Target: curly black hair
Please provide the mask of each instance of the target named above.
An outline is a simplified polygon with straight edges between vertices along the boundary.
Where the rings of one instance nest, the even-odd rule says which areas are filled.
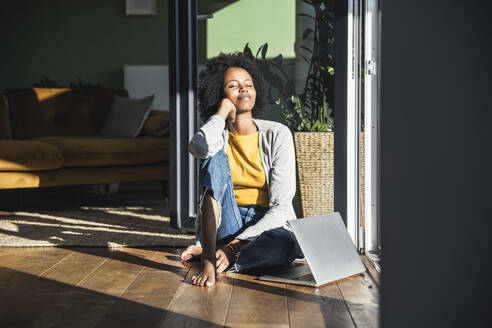
[[[203,70],[199,73],[198,92],[199,110],[202,117],[206,120],[217,112],[220,102],[223,98],[223,85],[224,75],[227,70],[232,67],[239,67],[244,69],[251,75],[256,91],[256,99],[252,114],[254,118],[262,118],[267,103],[267,99],[266,84],[262,74],[250,56],[243,53],[237,52],[232,54],[226,54],[222,53],[218,56],[211,59],[207,62]]]

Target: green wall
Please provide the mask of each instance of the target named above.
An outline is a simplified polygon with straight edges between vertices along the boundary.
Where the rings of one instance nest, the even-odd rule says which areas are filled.
[[[8,87],[30,87],[45,75],[62,85],[67,85],[81,77],[85,83],[116,87],[123,87],[123,75],[122,68],[124,64],[168,64],[168,49],[167,0],[157,0],[157,16],[125,16],[125,0],[1,0],[0,5],[0,37],[2,44],[0,55],[0,91]]]
[[[207,38],[206,42],[207,50],[207,58],[211,58],[218,55],[221,52],[228,53],[243,50],[245,44],[249,42],[250,48],[255,52],[263,43],[268,42],[269,46],[267,56],[272,58],[281,53],[285,58],[294,58],[295,28],[295,0],[240,0],[230,4],[214,13],[214,18],[207,20]]]

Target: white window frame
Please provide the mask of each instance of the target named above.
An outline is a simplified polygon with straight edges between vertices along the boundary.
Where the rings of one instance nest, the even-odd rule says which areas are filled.
[[[360,202],[359,183],[359,156],[360,124],[359,119],[360,115],[359,104],[359,94],[360,90],[359,81],[360,64],[358,59],[359,44],[359,9],[358,0],[348,0],[348,24],[347,43],[348,47],[347,56],[347,137],[347,226],[348,232],[357,249],[360,250],[359,231],[360,214],[359,207]]]
[[[378,110],[379,106],[378,79],[378,58],[379,48],[378,44],[379,38],[378,34],[379,26],[379,15],[378,0],[365,0],[365,35],[364,39],[365,47],[364,52],[365,69],[364,92],[364,108],[365,146],[365,208],[365,224],[364,228],[365,244],[365,252],[372,252],[377,251],[379,247],[378,239],[378,192],[379,188],[378,177],[378,162],[379,146],[378,141],[379,121]]]
[[[347,229],[357,249],[361,252],[378,250],[379,246],[378,239],[378,148],[378,66],[378,31],[379,13],[378,0],[348,0],[348,16],[347,101]],[[360,183],[360,164],[361,112],[363,108],[365,113],[364,121],[365,129],[365,184],[365,225],[361,227],[361,219],[360,206],[361,202]],[[366,32],[362,40],[362,15],[365,15],[364,26]],[[363,41],[365,46],[365,52],[361,53]],[[362,2],[366,11],[362,12]],[[363,74],[366,80],[362,83]],[[361,102],[364,96],[364,104]]]

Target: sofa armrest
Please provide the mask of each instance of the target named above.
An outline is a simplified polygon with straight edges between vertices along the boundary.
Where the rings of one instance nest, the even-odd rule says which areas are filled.
[[[33,171],[52,170],[60,168],[64,160],[63,152],[55,146],[45,142],[34,140],[0,140],[0,171]]]

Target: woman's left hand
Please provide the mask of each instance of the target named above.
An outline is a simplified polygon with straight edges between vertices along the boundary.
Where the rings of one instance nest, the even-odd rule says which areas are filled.
[[[231,264],[235,262],[235,255],[232,246],[226,245],[223,246],[223,247],[216,251],[216,259],[217,259],[216,263],[217,273],[221,273],[228,268]]]

